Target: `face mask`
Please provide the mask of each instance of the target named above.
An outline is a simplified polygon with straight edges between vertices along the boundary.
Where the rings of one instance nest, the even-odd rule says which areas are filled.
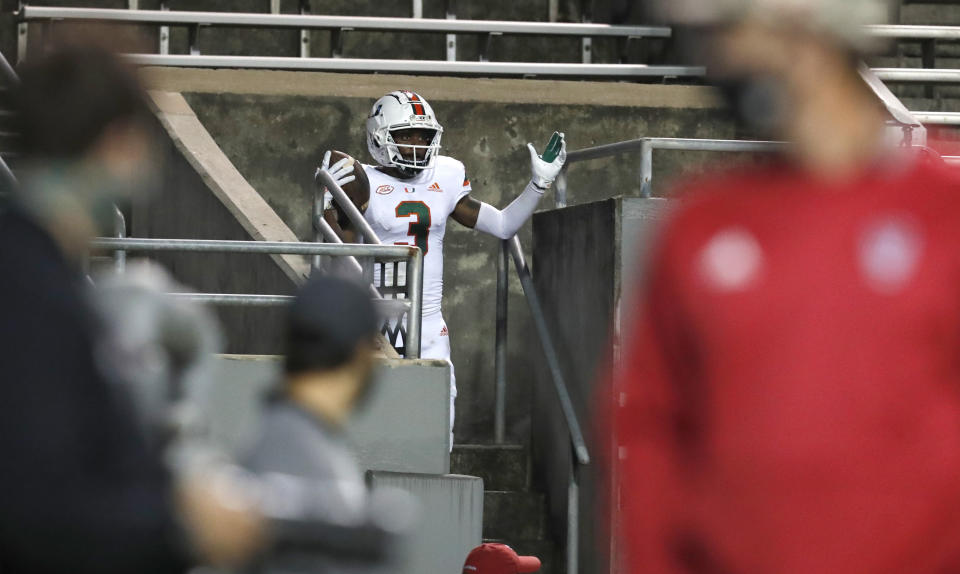
[[[782,128],[786,107],[786,94],[780,82],[773,77],[757,75],[747,75],[722,79],[714,84],[721,91],[728,107],[737,122],[755,136],[774,137]]]

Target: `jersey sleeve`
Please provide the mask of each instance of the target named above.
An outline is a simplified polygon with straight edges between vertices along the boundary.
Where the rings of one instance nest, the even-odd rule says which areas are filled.
[[[463,182],[456,188],[456,192],[454,195],[453,208],[466,196],[472,192],[472,186],[470,180],[467,175],[463,164],[458,163],[457,180]]]

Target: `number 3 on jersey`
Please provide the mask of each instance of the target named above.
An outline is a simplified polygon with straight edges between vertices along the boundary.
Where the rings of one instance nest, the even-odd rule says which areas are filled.
[[[429,206],[422,201],[405,201],[397,205],[396,210],[396,214],[398,218],[416,217],[416,221],[409,222],[408,235],[415,238],[415,245],[420,248],[424,255],[427,254],[429,247],[428,241],[431,224],[431,212]]]

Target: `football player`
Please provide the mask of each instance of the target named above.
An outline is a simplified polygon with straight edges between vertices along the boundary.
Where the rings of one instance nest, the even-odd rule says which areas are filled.
[[[368,150],[376,165],[361,165],[369,181],[368,189],[352,186],[345,190],[384,244],[417,245],[424,253],[423,304],[421,358],[450,360],[449,332],[441,311],[443,280],[443,245],[448,219],[501,239],[510,239],[533,213],[540,199],[549,188],[562,169],[566,158],[566,147],[562,133],[552,140],[543,159],[529,143],[532,177],[522,192],[509,206],[501,210],[471,197],[471,184],[460,161],[440,154],[443,129],[430,105],[418,94],[408,91],[394,91],[375,101],[366,124]],[[347,218],[337,211],[328,192],[326,196],[326,218],[346,242],[352,242],[355,236]],[[351,182],[353,167],[339,162],[334,167],[337,182]],[[451,362],[451,447],[456,391],[455,376]],[[328,168],[330,152],[326,153],[322,168]]]

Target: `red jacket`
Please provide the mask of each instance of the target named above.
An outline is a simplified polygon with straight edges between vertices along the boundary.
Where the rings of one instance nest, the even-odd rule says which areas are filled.
[[[624,353],[616,426],[620,452],[621,520],[630,573],[794,574],[960,573],[960,181],[943,167],[892,162],[847,182],[823,182],[780,165],[729,174],[694,186],[696,198],[681,205],[665,227],[648,270],[647,290],[638,305],[641,320]]]

